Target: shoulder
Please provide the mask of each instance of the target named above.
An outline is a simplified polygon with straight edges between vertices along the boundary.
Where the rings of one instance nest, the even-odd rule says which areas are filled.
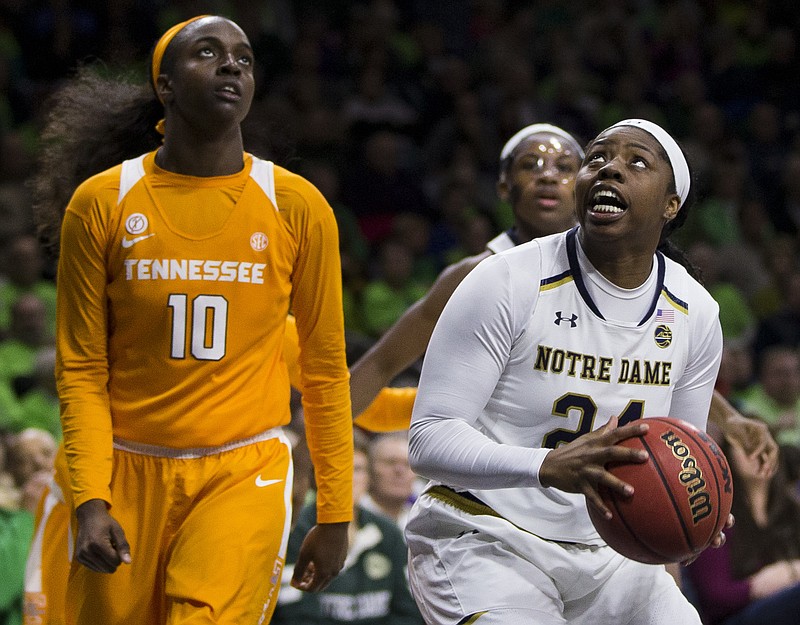
[[[685,306],[691,317],[697,313],[717,316],[719,309],[719,305],[709,291],[698,281],[689,274],[686,268],[670,258],[665,257],[664,289],[668,297],[672,298],[679,305]]]
[[[110,194],[118,195],[120,188],[120,182],[122,167],[121,162],[120,164],[94,175],[80,183],[73,194],[73,202],[90,201],[103,196]]]

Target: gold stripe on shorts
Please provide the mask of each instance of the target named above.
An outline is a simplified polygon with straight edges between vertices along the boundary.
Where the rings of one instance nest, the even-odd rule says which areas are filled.
[[[467,493],[460,493],[446,486],[440,485],[436,485],[427,490],[424,494],[428,495],[471,515],[487,515],[495,517],[502,518],[493,508]]]

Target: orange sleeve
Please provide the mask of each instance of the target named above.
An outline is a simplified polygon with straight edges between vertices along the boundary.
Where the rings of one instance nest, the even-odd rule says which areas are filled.
[[[353,512],[352,489],[353,445],[349,377],[346,361],[342,301],[341,269],[337,225],[331,208],[316,188],[303,178],[276,167],[277,206],[286,211],[289,227],[296,232],[299,242],[298,258],[293,278],[292,299],[292,312],[296,319],[299,344],[299,362],[307,440],[315,470],[317,485],[317,519],[322,523],[351,521]]]
[[[111,503],[110,485],[112,470],[112,425],[107,388],[108,384],[106,270],[104,259],[105,241],[105,217],[104,202],[115,202],[118,186],[114,189],[113,181],[117,176],[102,174],[82,184],[71,200],[63,220],[57,282],[56,376],[60,400],[64,447],[69,468],[70,484],[76,507],[90,499],[99,498]]]
[[[412,411],[417,392],[417,387],[405,387],[401,388],[389,387],[384,387],[370,405],[353,420],[355,425],[371,432],[379,433],[403,430],[407,430],[410,425]]]
[[[299,365],[299,338],[297,333],[296,320],[292,315],[288,315],[286,321],[284,334],[283,349],[284,360],[288,370],[290,382],[292,386],[302,393]]]

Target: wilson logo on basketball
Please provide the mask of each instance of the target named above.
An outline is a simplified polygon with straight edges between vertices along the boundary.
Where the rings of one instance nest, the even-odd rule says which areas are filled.
[[[705,479],[696,459],[689,448],[678,435],[671,431],[665,431],[660,438],[671,450],[673,455],[680,460],[681,469],[678,475],[679,482],[686,488],[689,506],[691,510],[693,523],[696,524],[711,514],[712,509]]]

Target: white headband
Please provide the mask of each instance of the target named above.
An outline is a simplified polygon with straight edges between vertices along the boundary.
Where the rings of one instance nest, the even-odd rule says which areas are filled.
[[[506,143],[502,149],[500,156],[501,162],[511,155],[512,151],[525,139],[533,134],[542,133],[548,133],[556,135],[568,141],[577,151],[580,158],[583,159],[584,152],[578,141],[571,134],[556,126],[544,123],[536,123],[523,128],[513,135]]]
[[[640,128],[650,134],[659,142],[666,152],[672,168],[676,191],[681,199],[681,207],[687,198],[691,184],[689,167],[683,152],[677,143],[668,132],[658,125],[650,121],[642,119],[627,119],[614,124],[608,129],[620,126],[631,126]]]

